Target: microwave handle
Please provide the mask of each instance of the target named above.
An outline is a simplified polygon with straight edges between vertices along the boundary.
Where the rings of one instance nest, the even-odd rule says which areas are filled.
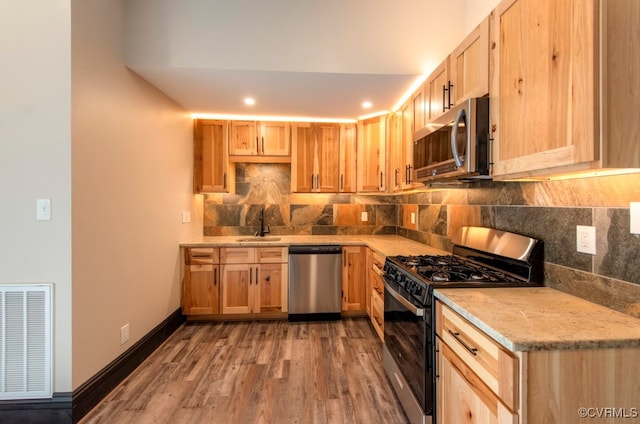
[[[465,110],[462,108],[457,111],[456,117],[454,121],[451,136],[451,145],[454,158],[456,165],[459,167],[463,166],[457,147],[458,126],[461,120],[465,118]]]

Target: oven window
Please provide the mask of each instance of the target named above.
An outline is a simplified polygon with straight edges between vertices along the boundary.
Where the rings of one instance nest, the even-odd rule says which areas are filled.
[[[431,353],[427,346],[427,337],[430,337],[427,330],[427,322],[424,317],[418,317],[408,310],[388,293],[389,288],[385,287],[384,306],[384,343],[394,359],[398,367],[407,381],[414,395],[425,413],[430,413],[432,404],[431,383],[431,367],[427,365]]]

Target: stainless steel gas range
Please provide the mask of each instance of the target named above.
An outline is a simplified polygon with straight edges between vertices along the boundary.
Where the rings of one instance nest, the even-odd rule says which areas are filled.
[[[433,290],[437,288],[490,287],[524,287],[541,285],[543,280],[543,246],[540,240],[494,229],[481,227],[461,227],[452,238],[453,246],[451,255],[396,256],[386,258],[383,276],[385,285],[384,300],[384,338],[383,365],[411,423],[435,423],[435,362],[435,329],[433,305]]]

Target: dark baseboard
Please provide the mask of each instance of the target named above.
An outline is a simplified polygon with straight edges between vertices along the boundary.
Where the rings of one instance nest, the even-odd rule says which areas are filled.
[[[0,422],[3,424],[72,424],[72,393],[54,393],[51,399],[35,400],[27,400],[5,401],[0,402]]]
[[[104,397],[120,383],[152,353],[184,322],[185,318],[179,308],[125,352],[74,391],[72,397],[72,415],[73,423],[77,422],[99,403]]]

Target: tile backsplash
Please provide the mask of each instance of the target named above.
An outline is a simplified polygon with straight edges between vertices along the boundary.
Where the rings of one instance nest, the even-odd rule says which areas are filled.
[[[397,222],[397,200],[395,196],[365,196],[349,194],[301,194],[291,193],[290,164],[260,164],[238,163],[236,167],[236,193],[232,195],[220,194],[210,194],[205,196],[203,232],[204,236],[231,235],[251,235],[258,231],[260,224],[260,209],[264,208],[265,224],[270,226],[271,234],[290,235],[373,234],[395,234]],[[367,220],[362,220],[362,212],[366,212]]]
[[[445,249],[450,249],[450,237],[460,225],[479,225],[523,234],[542,239],[545,246],[545,285],[576,295],[640,318],[640,235],[630,234],[629,202],[640,199],[640,174],[558,181],[515,183],[481,182],[462,189],[434,190],[398,196],[398,209],[418,207],[418,229],[412,229],[410,224],[399,222],[397,234]],[[596,226],[596,256],[576,251],[576,225]],[[398,217],[404,216],[400,210]]]
[[[265,209],[265,224],[269,225],[272,234],[288,235],[293,234],[398,234],[446,250],[451,250],[450,236],[461,225],[475,225],[492,227],[543,239],[545,244],[545,285],[576,295],[640,318],[640,235],[629,234],[629,201],[640,201],[640,174],[542,182],[478,182],[462,188],[433,189],[398,195],[310,194],[290,193],[290,164],[253,164],[237,163],[236,168],[236,193],[232,195],[215,194],[205,195],[203,235],[253,235],[259,228],[260,207]],[[576,225],[596,226],[596,256],[576,252]],[[367,221],[362,220],[362,212],[366,212]]]

